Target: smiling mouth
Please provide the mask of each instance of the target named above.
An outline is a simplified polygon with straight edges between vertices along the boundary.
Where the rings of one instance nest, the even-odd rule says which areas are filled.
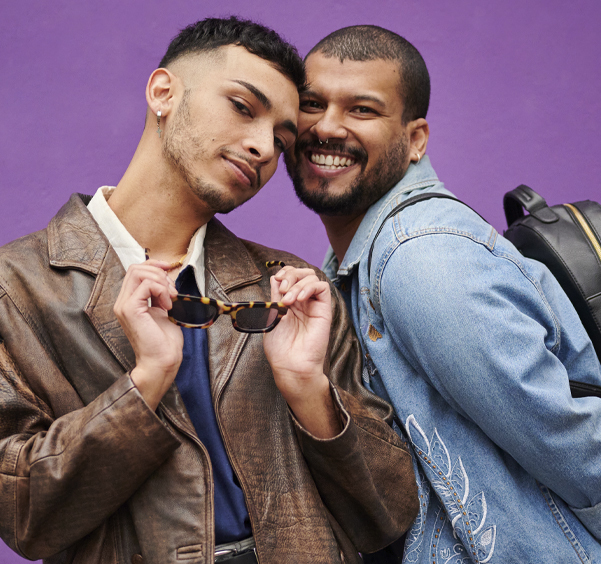
[[[317,152],[310,152],[308,156],[310,161],[319,168],[325,170],[341,170],[350,167],[356,163],[356,159],[350,156],[326,154]]]

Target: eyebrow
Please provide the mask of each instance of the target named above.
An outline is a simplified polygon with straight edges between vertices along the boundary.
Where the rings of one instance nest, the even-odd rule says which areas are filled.
[[[241,80],[233,80],[237,83],[249,90],[267,110],[272,110],[272,104],[268,97],[260,90],[253,85],[245,81]],[[294,123],[290,120],[285,120],[281,125],[292,133],[293,133],[295,137],[298,135],[298,130]]]
[[[357,95],[353,97],[354,102],[355,101],[370,101],[381,107],[385,107],[385,103],[379,98],[375,96],[369,95]]]
[[[259,101],[267,110],[271,110],[272,104],[268,97],[259,89],[253,85],[247,82],[240,80],[235,80],[233,81],[241,85],[250,91]]]
[[[296,138],[298,135],[298,130],[294,123],[293,122],[289,120],[285,120],[282,124],[282,126],[289,130]]]
[[[385,108],[386,104],[379,98],[375,96],[367,94],[358,94],[348,98],[353,102],[368,101],[372,102],[380,107]],[[301,98],[308,96],[313,96],[319,98],[323,96],[314,90],[308,89],[301,94]]]

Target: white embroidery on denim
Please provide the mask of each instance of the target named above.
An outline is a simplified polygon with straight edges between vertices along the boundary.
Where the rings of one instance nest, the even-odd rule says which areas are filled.
[[[462,564],[466,562],[466,554],[470,561],[484,564],[490,561],[494,553],[496,537],[496,524],[484,528],[488,512],[487,500],[483,491],[469,497],[470,487],[469,478],[459,455],[452,464],[452,457],[435,427],[430,441],[412,414],[407,418],[405,426],[407,435],[415,450],[416,456],[446,512],[442,514],[442,507],[438,510],[432,532],[430,546],[433,552],[431,561],[435,564],[439,562],[446,564]],[[461,542],[463,546],[454,543],[452,553],[449,545],[452,540],[445,527],[448,522],[451,526],[453,537]],[[446,542],[441,548],[441,540],[444,533]]]
[[[423,548],[424,533],[426,521],[426,515],[430,500],[430,485],[419,467],[415,467],[419,498],[419,513],[414,522],[406,537],[403,562],[408,563],[418,562]]]
[[[449,520],[443,507],[439,505],[436,513],[435,524],[432,532],[431,543],[430,543],[435,555],[438,554],[439,561],[443,564],[471,564],[471,559],[463,545],[459,542],[454,542],[458,540],[454,531],[449,532],[452,536],[444,539],[449,543],[453,543],[452,547],[440,548],[443,536],[449,534],[445,529],[447,524],[449,524]]]

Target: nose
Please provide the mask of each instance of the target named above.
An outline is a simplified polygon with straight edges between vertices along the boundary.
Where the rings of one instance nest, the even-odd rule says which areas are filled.
[[[328,107],[317,122],[312,126],[311,131],[318,139],[324,141],[327,139],[346,139],[348,132],[344,126],[343,115],[333,107]]]
[[[256,126],[251,130],[243,143],[244,150],[249,154],[254,162],[261,165],[269,163],[275,157],[275,147],[273,127]]]

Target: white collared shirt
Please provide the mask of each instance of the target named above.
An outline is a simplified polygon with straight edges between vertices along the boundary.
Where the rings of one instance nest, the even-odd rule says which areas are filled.
[[[108,200],[116,187],[103,186],[99,188],[87,207],[93,217],[117,254],[125,270],[131,265],[145,262],[145,250],[126,229],[108,204]],[[190,241],[187,254],[183,264],[182,269],[191,264],[194,271],[197,286],[204,296],[205,290],[204,241],[206,230],[206,223],[196,231]]]

